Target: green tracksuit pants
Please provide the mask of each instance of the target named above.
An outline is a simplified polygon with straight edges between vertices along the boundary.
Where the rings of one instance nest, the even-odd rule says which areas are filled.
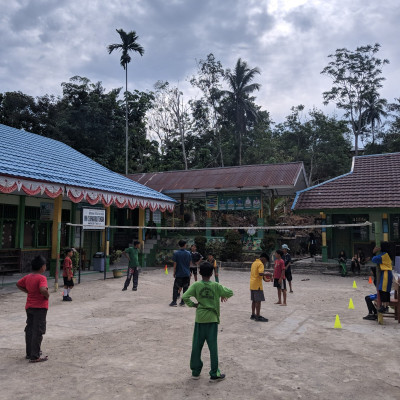
[[[206,341],[210,352],[211,368],[210,372],[210,376],[218,376],[220,373],[218,367],[218,350],[217,341],[218,327],[218,323],[214,322],[210,323],[197,323],[196,321],[194,329],[190,367],[192,371],[192,375],[196,376],[200,375],[203,365],[201,358],[201,354],[204,343]]]

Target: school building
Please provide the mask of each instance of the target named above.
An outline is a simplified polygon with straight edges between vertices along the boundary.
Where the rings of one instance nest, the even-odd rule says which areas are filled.
[[[61,142],[0,124],[0,274],[30,271],[30,262],[33,257],[40,254],[51,261],[50,265],[53,272],[59,263],[60,251],[63,247],[79,247],[81,243],[85,260],[91,260],[94,254],[100,250],[108,254],[110,245],[119,240],[121,247],[126,246],[131,242],[134,234],[141,240],[143,236],[140,229],[134,233],[126,231],[120,232],[116,231],[110,236],[105,234],[105,230],[86,230],[82,232],[80,227],[71,226],[66,223],[81,224],[84,210],[106,210],[98,215],[104,215],[103,225],[145,226],[145,213],[173,211],[176,200],[131,180],[106,168]]]
[[[359,226],[350,228],[340,227],[322,229],[322,251],[323,261],[336,258],[341,250],[345,251],[348,258],[352,257],[359,247],[363,250],[366,256],[370,255],[376,240],[389,241],[393,255],[400,256],[400,153],[383,154],[353,157],[352,167],[350,172],[315,186],[299,191],[292,206],[293,211],[300,214],[305,213],[320,215],[322,224],[351,224],[369,221],[373,224],[369,226]]]

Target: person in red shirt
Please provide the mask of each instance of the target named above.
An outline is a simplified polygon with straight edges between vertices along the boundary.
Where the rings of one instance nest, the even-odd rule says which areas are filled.
[[[19,289],[27,294],[26,309],[27,318],[25,330],[26,352],[26,357],[31,363],[47,361],[47,356],[41,357],[41,343],[46,330],[46,319],[48,307],[49,292],[48,290],[47,279],[43,274],[46,269],[46,260],[43,256],[38,256],[31,261],[32,269],[32,273],[25,276],[19,280],[16,284]]]
[[[74,286],[73,277],[73,271],[72,262],[71,258],[73,253],[73,249],[68,248],[65,252],[66,255],[63,264],[63,274],[64,286],[63,301],[72,301],[72,299],[69,295],[69,294],[71,290]]]
[[[277,289],[278,295],[278,302],[274,304],[279,304],[283,306],[287,306],[286,299],[286,293],[287,293],[286,289],[285,268],[285,264],[283,260],[283,251],[278,249],[275,253],[274,279],[274,285]],[[281,297],[283,292],[283,304],[282,302]]]

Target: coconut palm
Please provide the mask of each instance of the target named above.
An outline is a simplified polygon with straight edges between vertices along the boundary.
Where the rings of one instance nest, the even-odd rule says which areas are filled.
[[[386,99],[381,99],[378,94],[379,93],[374,92],[370,92],[366,97],[365,102],[365,106],[366,106],[365,110],[363,114],[366,124],[369,124],[371,126],[372,144],[375,140],[375,123],[377,122],[379,127],[381,123],[381,117],[385,117],[389,114],[384,110],[387,108],[387,103]]]
[[[239,58],[236,64],[234,71],[227,70],[225,77],[231,90],[224,92],[231,101],[234,109],[235,117],[236,132],[239,137],[239,165],[241,165],[242,159],[242,137],[245,133],[246,129],[246,121],[249,120],[256,121],[258,116],[258,111],[256,108],[254,103],[250,97],[250,94],[259,89],[261,85],[257,83],[251,83],[255,77],[256,74],[260,74],[260,71],[257,67],[250,69],[247,63]]]
[[[107,47],[109,54],[110,54],[115,50],[121,50],[122,54],[120,60],[121,66],[125,69],[126,75],[126,86],[125,97],[126,113],[125,117],[126,121],[126,136],[125,140],[126,150],[125,159],[126,163],[125,168],[125,173],[128,174],[128,96],[127,79],[128,81],[127,66],[129,62],[130,64],[131,58],[129,52],[133,51],[138,53],[142,56],[144,54],[144,50],[142,46],[137,42],[138,37],[135,31],[131,31],[127,33],[122,29],[115,30],[119,33],[122,43],[112,44]]]

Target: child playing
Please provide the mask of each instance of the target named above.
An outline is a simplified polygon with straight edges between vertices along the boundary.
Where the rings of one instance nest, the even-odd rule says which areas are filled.
[[[219,269],[217,263],[217,262],[212,254],[211,253],[207,255],[207,261],[213,266],[214,270],[215,282],[218,282],[219,284]]]
[[[278,300],[277,304],[284,306],[287,306],[286,299],[286,295],[287,291],[286,289],[285,268],[285,264],[282,258],[283,256],[283,251],[278,249],[275,253],[275,257],[274,276],[274,285],[277,289],[278,295]],[[282,292],[283,294],[283,304],[281,300]]]
[[[20,290],[28,294],[25,308],[27,316],[25,331],[26,351],[26,358],[32,363],[47,361],[48,357],[41,357],[41,343],[46,330],[46,318],[48,307],[49,292],[48,291],[47,279],[43,274],[46,269],[46,260],[41,256],[37,256],[31,263],[32,269],[32,273],[25,276],[18,281],[16,285]]]
[[[123,287],[122,291],[126,291],[129,285],[132,278],[133,278],[133,285],[132,290],[137,292],[139,270],[138,272],[139,262],[139,253],[140,241],[134,241],[133,246],[128,248],[124,250],[122,254],[128,258],[129,262],[127,272],[127,277]]]
[[[73,249],[69,248],[70,249],[66,249],[65,253],[66,255],[63,264],[63,274],[64,286],[63,301],[72,301],[72,299],[69,295],[70,291],[74,287],[73,276],[72,260],[71,259],[73,253]]]
[[[197,253],[197,249],[196,245],[193,244],[191,247],[191,252],[190,250],[191,256],[190,275],[191,276],[193,275],[195,281],[197,281],[197,271],[199,263],[203,260],[203,256],[198,252]]]
[[[260,322],[268,322],[268,319],[260,315],[261,307],[261,302],[266,300],[265,299],[262,282],[264,277],[270,277],[273,275],[268,272],[264,272],[265,266],[269,261],[269,257],[266,253],[262,253],[259,258],[254,261],[251,266],[250,281],[250,291],[252,304],[251,305],[252,313],[250,319]]]
[[[218,325],[220,321],[220,298],[222,303],[234,294],[231,290],[215,282],[209,281],[215,268],[208,262],[202,262],[200,266],[200,274],[203,280],[196,282],[183,294],[182,299],[187,306],[196,308],[196,315],[192,346],[192,350],[190,364],[193,379],[199,379],[203,364],[201,357],[201,353],[205,340],[209,348],[211,361],[210,382],[215,382],[222,381],[226,376],[219,371],[218,364],[218,354],[217,341]],[[198,301],[195,304],[189,297],[193,297]]]
[[[390,294],[393,276],[392,273],[392,261],[388,253],[389,251],[389,246],[388,242],[382,242],[380,247],[376,246],[373,250],[374,257],[372,258],[372,262],[377,263],[380,270],[380,277],[377,288],[379,292],[380,302],[380,308],[377,310],[380,314],[386,311],[390,301]]]

